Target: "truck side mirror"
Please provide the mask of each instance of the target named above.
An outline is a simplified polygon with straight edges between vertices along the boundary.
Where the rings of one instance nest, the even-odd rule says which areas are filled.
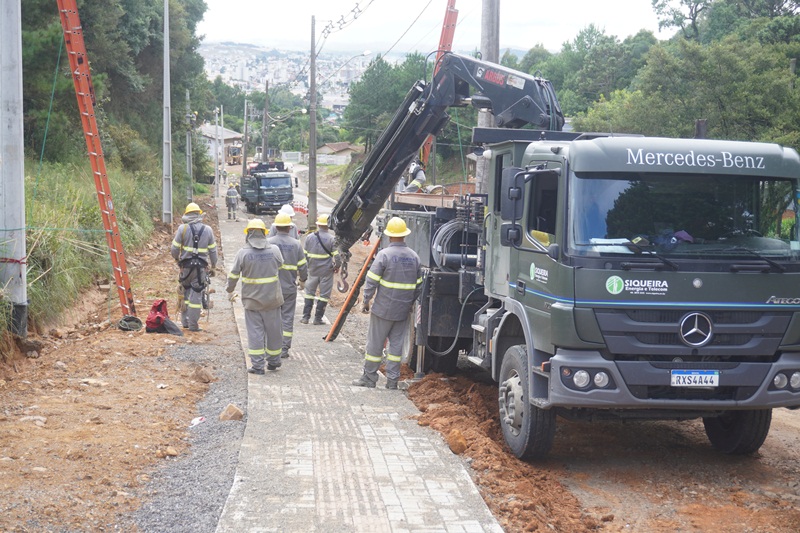
[[[524,200],[523,195],[525,180],[524,170],[517,167],[506,167],[502,172],[500,196],[501,194],[501,219],[516,221],[521,219],[523,215]]]
[[[504,246],[517,247],[521,245],[522,237],[522,226],[518,224],[508,223],[502,224],[500,229],[501,245]]]

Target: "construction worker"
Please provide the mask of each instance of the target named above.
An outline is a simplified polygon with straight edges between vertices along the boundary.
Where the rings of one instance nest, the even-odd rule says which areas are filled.
[[[297,227],[291,219],[295,216],[295,212],[293,207],[289,204],[284,204],[280,209],[276,217],[277,222],[277,216],[283,214],[288,215],[290,222],[289,231],[289,235],[295,239],[299,239],[299,231]],[[273,222],[268,233],[268,237],[274,237],[277,233],[277,225]]]
[[[392,217],[388,222],[383,234],[388,236],[390,244],[377,253],[365,280],[362,312],[370,313],[370,301],[375,295],[375,302],[371,309],[367,340],[363,373],[359,379],[352,382],[354,386],[374,388],[378,379],[377,371],[383,359],[383,349],[387,339],[386,364],[387,389],[397,389],[402,355],[402,347],[408,327],[409,314],[413,304],[420,294],[422,285],[422,274],[419,256],[405,244],[405,236],[411,233],[404,222],[400,217]]]
[[[284,301],[281,307],[281,314],[283,329],[283,342],[281,354],[281,358],[288,358],[292,342],[294,317],[297,299],[297,283],[298,277],[301,285],[307,280],[308,275],[307,260],[302,246],[299,241],[291,236],[290,231],[293,226],[290,216],[285,213],[278,213],[272,226],[276,228],[276,235],[268,238],[270,244],[280,249],[284,262],[279,273],[280,283]]]
[[[247,244],[236,253],[233,266],[228,276],[227,290],[231,301],[236,300],[234,290],[238,282],[242,282],[241,297],[245,312],[245,322],[248,340],[248,353],[252,363],[247,372],[254,374],[264,374],[265,359],[267,370],[277,370],[281,365],[280,357],[282,341],[280,308],[283,303],[283,296],[280,288],[279,273],[283,260],[280,249],[268,242],[265,223],[260,219],[256,218],[249,221],[244,231]]]
[[[183,295],[183,304],[181,308],[181,322],[183,327],[193,331],[201,331],[198,324],[203,304],[203,292],[206,288],[207,276],[213,276],[218,257],[214,234],[211,227],[203,223],[203,212],[197,203],[191,202],[186,206],[181,225],[178,228],[171,245],[171,254],[181,267],[179,279]]]
[[[235,222],[237,219],[237,211],[239,194],[236,190],[235,185],[232,181],[227,189],[226,196],[226,203],[228,210],[228,220],[233,219]]]
[[[308,279],[305,285],[303,315],[301,319],[301,324],[308,324],[310,319],[315,300],[317,304],[316,312],[313,324],[318,325],[324,324],[323,320],[324,312],[329,300],[333,286],[333,274],[338,271],[339,263],[338,251],[334,250],[334,236],[328,230],[328,215],[320,215],[316,222],[318,230],[306,236],[304,246],[305,253],[308,263]],[[319,288],[319,296],[315,295]]]
[[[415,159],[409,167],[409,176],[410,182],[403,192],[418,192],[424,187],[426,180],[423,163],[419,159]]]

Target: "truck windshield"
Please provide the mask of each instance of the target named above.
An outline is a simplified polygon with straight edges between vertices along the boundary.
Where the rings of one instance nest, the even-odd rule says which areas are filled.
[[[260,189],[288,188],[291,188],[291,179],[288,175],[286,176],[257,176]]]
[[[797,260],[800,249],[797,233],[797,219],[796,182],[787,179],[744,176],[688,174],[590,173],[571,173],[568,242],[569,254],[595,257],[619,254],[656,254],[660,256],[715,259],[767,257],[776,261]]]

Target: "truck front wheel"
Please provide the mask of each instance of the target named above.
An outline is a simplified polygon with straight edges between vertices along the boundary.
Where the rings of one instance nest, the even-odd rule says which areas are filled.
[[[754,453],[762,446],[769,432],[772,414],[772,409],[729,411],[717,417],[704,417],[703,422],[707,436],[713,447],[722,453],[734,455],[746,455]]]
[[[545,457],[551,449],[556,427],[554,411],[541,409],[531,404],[528,388],[528,370],[527,351],[524,345],[514,345],[506,351],[501,367],[499,387],[499,408],[500,422],[504,438],[514,455],[521,459],[540,459]]]

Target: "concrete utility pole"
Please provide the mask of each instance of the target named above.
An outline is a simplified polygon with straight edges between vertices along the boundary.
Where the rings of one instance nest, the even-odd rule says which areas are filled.
[[[215,169],[214,173],[215,199],[219,194],[219,184],[218,186],[220,175],[219,171],[220,163],[220,150],[219,139],[220,135],[219,130],[219,108],[215,108],[214,112],[215,114],[215,122],[214,155],[214,165]]]
[[[247,158],[248,130],[248,103],[245,98],[244,105],[244,127],[242,149],[242,176],[246,176],[247,162]]]
[[[262,122],[262,162],[266,162],[268,159],[268,145],[269,123],[269,95],[268,97],[269,83],[266,79],[265,86],[265,99],[264,112]]]
[[[163,172],[162,215],[162,222],[172,225],[172,162],[171,155],[172,151],[171,140],[171,102],[170,95],[171,87],[170,72],[169,1],[164,1],[164,24],[163,29],[164,35],[163,58],[163,129],[162,133],[163,145],[163,160],[162,164]]]
[[[0,14],[0,225],[0,290],[12,304],[11,331],[24,339],[27,335],[27,291],[25,209],[23,128],[21,8],[21,0],[11,0],[0,3]]]
[[[189,180],[189,184],[187,194],[187,202],[193,202],[193,187],[192,154],[192,136],[194,125],[194,116],[191,111],[190,98],[190,93],[188,89],[186,91],[186,167]]]
[[[481,53],[483,60],[499,63],[499,0],[482,0],[481,47]],[[476,161],[476,193],[488,193],[487,181],[490,171],[488,167],[488,161],[481,156]],[[478,111],[478,127],[495,127],[494,116],[488,111]]]
[[[310,68],[310,102],[309,111],[310,115],[309,128],[309,146],[308,197],[308,228],[315,228],[317,217],[317,173],[316,146],[317,142],[316,135],[316,116],[317,108],[316,81],[316,56],[315,33],[315,19],[312,15],[311,28],[311,45]]]

